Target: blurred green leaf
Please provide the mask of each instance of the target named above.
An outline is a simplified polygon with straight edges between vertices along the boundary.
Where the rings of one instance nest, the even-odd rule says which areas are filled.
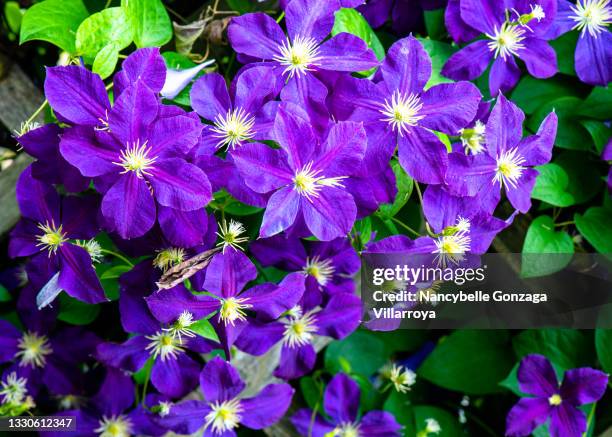
[[[167,43],[172,39],[173,32],[171,22],[165,7],[161,0],[122,0],[121,4],[130,20],[134,41],[137,47],[157,47],[162,46]]]
[[[592,91],[586,99],[580,105],[577,111],[577,114],[603,121],[609,120],[612,113],[612,89],[609,87],[594,87]]]
[[[18,33],[21,25],[23,14],[18,2],[14,1],[6,1],[4,9],[4,14],[8,25],[10,30],[15,33]]]
[[[76,51],[83,56],[87,63],[92,63],[97,54],[106,46],[110,43],[114,43],[117,50],[120,51],[125,48],[132,42],[133,36],[132,29],[128,18],[123,8],[119,7],[111,7],[94,14],[84,20],[78,28],[76,34]]]
[[[348,370],[343,367],[342,362],[345,361],[350,367],[350,372],[369,376],[377,372],[387,361],[387,357],[384,344],[372,334],[363,330],[359,330],[342,340],[333,342],[325,349],[325,367],[333,374]]]
[[[612,209],[601,207],[590,207],[583,215],[575,214],[574,219],[578,230],[586,239],[599,253],[612,254]]]
[[[574,56],[576,44],[578,38],[579,32],[569,32],[556,39],[549,42],[555,51],[557,56],[557,60],[559,71],[564,74],[575,76],[574,62],[575,56]]]
[[[214,328],[209,320],[210,316],[201,319],[189,326],[189,330],[190,329],[195,332],[202,337],[219,343],[219,338]]]
[[[75,34],[79,26],[89,15],[87,10],[81,0],[46,0],[30,7],[23,16],[20,33],[20,44],[33,40],[43,40],[51,43],[72,54],[76,53],[75,42]]]
[[[508,334],[504,331],[491,331],[459,330],[442,339],[430,355],[425,360],[418,370],[418,375],[434,384],[450,390],[472,394],[486,394],[498,392],[502,389],[497,385],[508,373],[512,366],[513,357],[509,347]]]
[[[546,356],[550,361],[558,366],[563,370],[574,368],[589,364],[594,357],[592,342],[587,335],[578,330],[566,329],[531,329],[523,331],[513,339],[513,348],[519,360],[529,354],[540,354]]]
[[[384,220],[395,216],[404,206],[410,197],[412,192],[414,183],[412,178],[405,172],[397,160],[393,158],[391,165],[396,179],[397,193],[394,202],[391,204],[384,204],[379,207],[379,214]]]
[[[444,39],[447,34],[444,19],[445,11],[444,7],[439,9],[431,10],[425,10],[424,13],[425,25],[427,32],[427,34],[431,39],[436,40]]]
[[[580,122],[588,131],[590,133],[594,143],[597,154],[600,155],[603,151],[604,147],[612,136],[612,128],[608,127],[604,122],[593,120],[580,120]]]
[[[528,114],[532,114],[541,106],[560,97],[569,96],[578,97],[575,85],[569,81],[558,78],[542,79],[537,79],[530,76],[524,76],[513,91],[511,97],[513,102],[519,106],[522,110]]]
[[[112,42],[105,46],[99,51],[95,57],[92,67],[92,71],[98,74],[103,79],[109,77],[114,71],[116,65],[118,61],[118,57],[119,53],[114,43]]]
[[[533,132],[537,132],[540,125],[543,120],[550,112],[554,110],[558,117],[558,129],[555,143],[558,147],[570,149],[583,150],[589,150],[591,147],[590,135],[586,129],[576,122],[576,112],[583,101],[575,97],[561,97],[546,103],[539,108],[529,119],[527,123],[528,128]]]
[[[449,44],[425,38],[417,38],[423,45],[423,46],[431,58],[432,66],[432,74],[424,89],[427,89],[435,85],[442,83],[450,83],[453,81],[440,74],[442,68],[450,56],[456,51],[454,47]]]
[[[596,347],[597,355],[602,367],[608,374],[612,374],[612,329],[597,329],[595,333]]]
[[[534,188],[531,195],[532,198],[544,201],[552,205],[561,207],[565,207],[575,204],[574,199],[572,195],[566,191],[569,183],[569,179],[567,174],[563,168],[556,164],[551,163],[536,167],[539,172]]]
[[[57,318],[60,320],[73,325],[87,325],[93,322],[97,317],[100,311],[99,305],[89,304],[80,301],[64,293],[59,295],[60,309]]]
[[[12,297],[7,289],[1,284],[0,285],[0,302],[8,302],[12,300]]]
[[[564,150],[555,158],[553,162],[563,168],[567,174],[569,181],[566,191],[571,194],[576,204],[583,203],[591,199],[599,193],[602,186],[603,186],[602,175],[596,171],[597,166],[601,164],[601,160],[599,156],[595,156],[582,152],[570,150]]]
[[[521,275],[524,277],[532,277],[550,274],[558,271],[564,268],[572,259],[574,251],[573,241],[568,233],[564,231],[555,232],[554,227],[554,223],[551,217],[545,216],[540,216],[531,223],[527,231],[522,251],[523,256],[522,258]],[[531,254],[562,254],[554,256],[535,256]]]

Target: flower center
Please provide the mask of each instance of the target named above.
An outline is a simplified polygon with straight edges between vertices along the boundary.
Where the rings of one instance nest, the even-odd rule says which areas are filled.
[[[158,268],[165,272],[170,268],[179,264],[184,261],[185,257],[185,253],[184,249],[180,248],[167,248],[159,252],[153,261],[153,265]]]
[[[385,117],[380,120],[390,124],[393,131],[397,131],[401,136],[404,133],[409,133],[409,127],[417,125],[420,120],[424,118],[424,115],[418,115],[423,106],[418,95],[414,94],[406,95],[397,90],[392,95],[391,100],[386,99],[380,111]]]
[[[52,220],[52,223],[46,222],[45,224],[39,223],[38,227],[43,233],[35,238],[38,241],[37,246],[42,248],[42,250],[49,250],[49,256],[57,251],[57,250],[63,243],[67,241],[65,233],[63,233],[62,229],[62,225],[56,227]]]
[[[516,148],[503,152],[497,159],[497,167],[495,175],[493,179],[493,183],[498,182],[503,185],[513,188],[516,188],[517,183],[526,167],[521,165],[526,161],[518,152],[517,148]]]
[[[46,336],[40,336],[33,332],[26,332],[18,342],[18,347],[19,351],[15,354],[15,358],[21,359],[19,365],[22,366],[30,365],[34,367],[43,367],[46,363],[46,356],[52,353],[52,349]]]
[[[405,369],[401,366],[398,366],[394,364],[391,369],[389,375],[389,379],[393,384],[395,388],[398,392],[405,393],[410,391],[412,385],[414,385],[416,381],[416,373],[409,369]]]
[[[335,428],[330,434],[334,437],[360,437],[359,429],[359,425],[351,423],[342,423]]]
[[[233,399],[228,401],[218,402],[209,405],[211,410],[205,417],[205,425],[204,429],[206,429],[210,426],[214,434],[221,434],[232,430],[238,426],[241,419],[242,407],[238,399]]]
[[[504,60],[511,55],[517,55],[518,50],[523,49],[525,45],[521,42],[525,39],[525,31],[521,26],[505,21],[499,29],[497,27],[494,35],[486,34],[487,37],[492,40],[488,44],[489,49],[495,52],[494,56],[496,57],[501,56]]]
[[[281,321],[285,326],[283,341],[285,345],[291,348],[298,347],[311,343],[317,328],[315,314],[316,310],[312,310],[302,315],[302,311],[300,307],[292,309],[291,314],[284,320]]]
[[[313,170],[312,168],[313,162],[311,161],[304,166],[301,170],[296,173],[293,179],[294,189],[301,195],[302,195],[312,202],[312,197],[317,198],[320,190],[323,186],[334,187],[339,187],[343,188],[342,180],[348,177],[342,176],[327,178],[323,176],[319,176],[322,170]]]
[[[184,335],[192,338],[196,336],[195,332],[189,328],[193,324],[196,322],[193,319],[193,314],[185,309],[179,316],[172,326],[162,329],[167,332],[174,338],[178,337],[181,342],[181,336]]]
[[[158,409],[159,409],[158,413],[160,417],[164,417],[168,415],[170,412],[172,405],[172,403],[168,401],[160,401],[158,404]]]
[[[554,406],[558,406],[562,403],[562,399],[560,395],[558,394],[554,394],[548,398],[549,405]]]
[[[75,243],[77,246],[81,247],[87,251],[90,256],[93,263],[97,263],[101,261],[103,257],[102,248],[98,242],[94,239],[89,240],[76,240]]]
[[[145,347],[153,357],[154,359],[161,355],[161,361],[165,361],[169,357],[176,359],[179,353],[184,352],[184,350],[181,346],[182,340],[174,337],[171,333],[163,331],[156,332],[156,334],[144,337],[152,341]]]
[[[486,129],[484,124],[479,120],[477,120],[473,128],[467,129],[462,129],[459,131],[460,135],[460,138],[466,154],[470,153],[474,155],[478,154],[484,151],[485,133]]]
[[[253,127],[256,119],[241,108],[236,110],[229,110],[224,118],[220,113],[215,119],[214,126],[210,129],[214,132],[213,136],[220,139],[216,146],[219,148],[226,146],[232,149],[246,141],[251,139],[254,135]]]
[[[452,235],[444,235],[438,238],[435,242],[436,248],[432,253],[437,253],[438,264],[446,265],[447,261],[457,264],[464,259],[464,254],[470,250],[470,244],[471,240],[469,236],[462,232]]]
[[[335,270],[332,259],[326,259],[321,261],[318,255],[311,258],[309,256],[306,261],[306,264],[303,269],[303,272],[307,275],[314,277],[321,286],[325,286],[333,276]]]
[[[610,7],[610,0],[579,0],[576,4],[571,6],[573,14],[570,18],[575,22],[573,29],[581,30],[583,35],[587,30],[592,37],[597,38],[598,34],[606,30],[606,28],[612,21],[612,7]]]
[[[226,299],[222,299],[222,303],[219,314],[219,319],[225,323],[226,326],[229,322],[233,327],[235,320],[246,321],[246,315],[245,310],[253,306],[245,303],[248,299],[237,298],[235,297],[231,297]]]
[[[144,175],[151,176],[150,170],[158,157],[149,157],[152,148],[147,146],[147,140],[141,146],[138,139],[137,141],[127,144],[125,149],[121,151],[119,162],[113,162],[113,164],[118,165],[125,169],[120,173],[136,172],[137,177],[142,178]]]
[[[27,393],[26,383],[27,385],[27,379],[23,377],[18,378],[16,372],[11,372],[7,377],[5,381],[0,381],[0,393],[3,397],[2,402],[4,404],[18,404],[23,401]]]
[[[240,235],[246,232],[246,230],[243,224],[234,220],[230,220],[229,224],[224,221],[221,222],[220,227],[220,232],[217,232],[217,235],[223,240],[217,243],[217,247],[223,246],[223,254],[226,248],[230,246],[237,250],[243,250],[240,244],[248,241],[248,236],[241,237]]]
[[[300,36],[296,36],[292,44],[288,39],[278,48],[279,52],[273,59],[285,67],[283,74],[288,73],[290,78],[297,74],[298,78],[302,74],[306,74],[307,71],[311,71],[313,66],[317,66],[319,60],[318,53],[318,43],[312,38],[304,38]]]
[[[99,427],[93,430],[98,433],[99,437],[130,437],[132,425],[131,421],[126,417],[122,415],[117,416],[111,416],[110,418],[105,416],[99,422]]]

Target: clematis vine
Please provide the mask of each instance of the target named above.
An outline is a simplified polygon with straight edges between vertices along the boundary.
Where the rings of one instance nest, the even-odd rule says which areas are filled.
[[[484,35],[486,39],[479,39],[471,43],[450,57],[442,69],[442,74],[454,80],[472,80],[482,75],[492,61],[489,77],[489,90],[492,96],[497,95],[500,91],[506,93],[514,87],[520,78],[520,70],[515,60],[515,56],[523,61],[529,73],[536,78],[549,78],[557,72],[556,53],[548,43],[546,33],[551,26],[556,15],[557,5],[556,0],[535,0],[530,2],[514,0],[507,1],[485,0],[462,0],[453,2],[455,6],[447,11],[446,23],[458,23],[453,27],[455,39],[464,40],[469,38],[462,34],[467,25]]]
[[[539,426],[543,424],[549,419],[549,432],[552,437],[581,437],[587,430],[586,414],[577,407],[598,401],[604,394],[609,377],[603,372],[590,368],[579,368],[566,371],[562,382],[559,384],[555,371],[549,360],[541,355],[533,354],[525,356],[520,364],[517,375],[520,391],[532,396],[523,398],[509,411],[506,422],[506,435],[514,437],[528,436]]]
[[[323,408],[329,419],[325,418],[309,409],[300,409],[291,417],[291,421],[302,436],[324,437],[331,436],[361,436],[384,437],[400,436],[402,427],[390,413],[383,411],[370,411],[359,418],[359,409],[360,389],[356,382],[344,373],[340,373],[334,376],[326,388],[323,401]]]
[[[522,138],[524,114],[517,106],[500,94],[486,124],[486,147],[482,153],[468,156],[460,152],[451,153],[447,178],[450,193],[460,196],[477,196],[484,210],[492,212],[499,201],[502,187],[511,203],[518,211],[526,213],[531,205],[531,194],[538,172],[533,166],[541,165],[550,161],[557,128],[557,116],[553,111],[544,119],[536,135]]]
[[[334,112],[339,118],[363,122],[371,145],[383,149],[379,154],[384,162],[388,162],[397,144],[399,161],[408,174],[418,181],[425,183],[439,184],[444,182],[448,163],[447,151],[445,146],[432,130],[439,131],[454,135],[471,121],[476,114],[481,96],[477,88],[470,83],[440,84],[423,90],[431,75],[431,60],[420,42],[411,36],[398,41],[389,50],[380,70],[383,80],[377,83],[354,78],[338,83],[333,99]]]
[[[260,237],[269,237],[289,228],[299,219],[303,219],[310,232],[321,240],[328,241],[348,234],[356,218],[357,210],[353,196],[346,190],[344,181],[357,171],[364,155],[366,143],[365,131],[360,123],[342,122],[331,124],[327,135],[321,138],[312,127],[308,116],[301,108],[290,103],[281,103],[274,124],[274,137],[282,148],[274,149],[260,143],[249,143],[233,153],[237,167],[247,186],[260,193],[273,193],[268,201],[260,231]]]
[[[574,59],[576,72],[581,81],[591,85],[606,86],[612,81],[612,35],[607,27],[612,23],[612,2],[608,0],[578,0],[575,4],[565,0],[558,0],[558,12],[554,23],[547,34],[547,38],[554,39],[561,35],[574,30],[580,32],[576,46]]]
[[[236,430],[241,426],[257,430],[265,428],[278,421],[285,413],[290,405],[294,390],[286,383],[266,385],[255,397],[241,397],[246,386],[237,371],[228,363],[216,356],[206,364],[199,377],[201,390],[205,400],[188,400],[172,405],[167,413],[158,420],[164,427],[181,434],[192,434],[203,428],[203,437],[229,437],[236,436]]]

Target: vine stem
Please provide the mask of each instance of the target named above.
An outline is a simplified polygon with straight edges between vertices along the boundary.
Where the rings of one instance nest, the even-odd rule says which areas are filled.
[[[399,225],[416,236],[419,237],[422,235],[398,219],[394,217],[391,217],[391,220],[395,223]]]
[[[576,223],[573,221],[564,221],[566,222],[562,222],[554,224],[555,227],[559,227],[568,225],[572,225]]]
[[[101,252],[110,255],[114,256],[119,259],[123,261],[128,265],[131,267],[134,267],[134,265],[129,259],[122,255],[116,252],[105,249],[101,249]]]
[[[145,405],[146,399],[146,395],[150,378],[152,369],[152,365],[148,370],[146,374],[146,377],[143,386],[142,397],[141,402],[144,407]]]
[[[29,125],[44,109],[48,104],[48,100],[46,98],[43,102],[37,109],[30,117],[25,123],[25,125]]]
[[[280,23],[284,17],[285,16],[285,12],[283,11],[276,20],[277,23]]]

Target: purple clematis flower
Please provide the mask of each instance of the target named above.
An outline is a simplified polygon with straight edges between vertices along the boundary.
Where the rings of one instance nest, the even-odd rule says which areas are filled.
[[[330,435],[347,436],[387,437],[400,436],[402,427],[389,412],[381,411],[371,411],[359,418],[359,410],[360,390],[358,384],[345,374],[340,373],[334,376],[326,388],[324,396],[324,410],[329,419],[325,418],[309,409],[302,409],[298,411],[291,417],[291,421],[302,436],[325,437]]]
[[[605,147],[602,154],[602,159],[606,160],[607,161],[612,161],[612,140],[611,138]],[[612,195],[612,168],[611,166],[607,180],[608,190]]]
[[[360,123],[350,122],[340,122],[331,125],[326,137],[322,138],[314,131],[307,115],[299,106],[285,102],[279,107],[274,128],[274,137],[282,148],[273,149],[263,144],[250,143],[235,151],[233,155],[237,167],[249,188],[261,193],[274,192],[268,202],[260,232],[260,237],[270,237],[290,227],[299,218],[303,218],[308,229],[320,240],[328,241],[348,234],[355,220],[357,211],[354,199],[345,189],[344,180],[357,171],[363,158],[366,145],[365,131]]]
[[[131,409],[134,403],[135,388],[131,377],[116,369],[107,368],[105,377],[97,394],[79,409],[63,411],[58,415],[65,416],[76,416],[77,430],[70,435],[81,437],[89,437],[95,435],[103,436],[114,435],[118,436],[141,435],[159,435],[160,427],[153,419],[151,413],[141,406]],[[66,432],[49,432],[42,434],[47,437],[61,437]]]
[[[62,184],[68,192],[78,192],[85,191],[89,186],[89,180],[81,175],[79,171],[65,160],[61,155],[59,150],[60,136],[63,130],[55,124],[48,124],[32,130],[18,137],[17,140],[27,153],[38,160],[32,164],[32,174],[37,179],[50,184]]]
[[[61,135],[60,150],[62,156],[85,176],[96,178],[96,187],[104,196],[101,209],[109,227],[126,239],[141,236],[154,225],[157,211],[166,208],[187,212],[202,209],[211,199],[210,183],[203,171],[183,159],[198,142],[203,127],[195,114],[187,114],[179,108],[161,105],[155,91],[148,84],[157,88],[160,74],[150,77],[151,69],[130,77],[131,85],[121,85],[122,90],[111,109],[104,85],[100,77],[81,67],[71,66],[48,68],[45,91],[52,108],[74,126]],[[148,52],[137,51],[125,61],[121,77],[132,69],[125,67],[126,63],[130,66]],[[160,54],[154,51],[144,65],[159,62]]]
[[[275,376],[285,379],[291,379],[299,377],[309,372],[314,366],[316,358],[316,353],[312,343],[315,335],[327,336],[337,339],[346,337],[357,328],[361,320],[362,312],[362,305],[360,300],[357,296],[347,293],[340,293],[333,296],[323,308],[309,308],[298,305],[290,310],[279,320],[269,323],[255,321],[247,329],[243,330],[235,345],[241,350],[252,355],[262,355],[272,348],[276,344],[282,342],[280,361],[279,365],[274,372]]]
[[[578,0],[575,4],[565,0],[558,0],[558,9],[555,22],[548,32],[547,37],[553,39],[572,30],[580,31],[575,53],[575,69],[580,80],[591,85],[606,86],[612,81],[612,35],[607,27],[612,23],[612,2],[605,0]]]
[[[200,387],[204,396],[204,400],[190,400],[179,403],[171,407],[169,413],[158,420],[162,425],[175,432],[182,434],[194,434],[203,427],[203,437],[235,437],[237,428],[241,425],[247,428],[258,430],[269,426],[278,421],[285,413],[290,405],[294,390],[287,383],[275,384],[270,384],[264,387],[258,395],[248,398],[240,397],[246,386],[237,371],[228,363],[219,357],[215,357],[207,363],[200,375]]]
[[[538,172],[533,166],[545,164],[550,161],[557,127],[557,116],[553,111],[543,121],[536,135],[522,139],[522,128],[524,113],[515,105],[500,94],[486,124],[486,144],[484,152],[468,156],[460,152],[451,153],[447,180],[450,190],[453,194],[461,196],[478,196],[485,210],[492,212],[499,201],[502,186],[510,202],[518,210],[524,213],[528,211],[531,205],[530,197]]]
[[[197,320],[217,311],[217,315],[213,317],[212,322],[229,359],[231,346],[243,330],[248,328],[249,320],[254,320],[247,315],[247,311],[254,311],[261,319],[274,320],[298,303],[304,292],[305,277],[298,273],[289,274],[277,285],[270,283],[260,284],[243,291],[246,283],[257,278],[257,271],[253,263],[241,252],[229,247],[225,252],[215,255],[207,268],[203,287],[210,294],[197,296],[180,286],[172,290],[155,292],[145,300],[154,316],[163,323],[173,322],[183,311],[189,311]]]
[[[202,134],[202,138],[196,150],[196,155],[207,155],[212,154],[218,149],[226,148],[229,152],[251,140],[265,140],[270,138],[268,132],[272,127],[277,106],[277,102],[271,102],[279,92],[275,75],[271,77],[269,69],[264,67],[253,67],[242,71],[233,81],[230,92],[227,89],[225,79],[219,73],[211,73],[203,76],[196,81],[191,90],[191,101],[194,109],[201,117],[214,124],[205,126]]]
[[[506,435],[514,437],[528,436],[539,426],[543,424],[550,418],[549,430],[551,437],[580,437],[587,429],[586,415],[577,407],[598,401],[605,392],[609,376],[602,372],[591,368],[579,368],[566,371],[562,382],[559,384],[555,371],[549,360],[545,356],[533,354],[525,356],[521,362],[518,371],[518,377],[519,387],[521,391],[534,396],[523,398],[509,411],[506,422]]]
[[[474,118],[481,98],[480,93],[473,84],[466,82],[436,85],[424,92],[424,88],[431,74],[431,60],[422,45],[413,36],[398,41],[390,48],[380,70],[383,81],[378,83],[354,78],[339,83],[333,99],[334,112],[341,118],[364,122],[370,146],[375,145],[384,150],[380,154],[387,163],[397,144],[400,165],[417,181],[436,184],[443,183],[448,163],[447,148],[431,130],[440,131],[454,135]]]
[[[126,332],[139,334],[130,338],[122,344],[104,343],[98,345],[96,355],[97,359],[108,366],[132,372],[136,372],[144,366],[148,360],[153,360],[151,372],[151,382],[160,393],[175,398],[183,396],[195,387],[201,365],[188,355],[188,350],[200,353],[210,352],[213,347],[205,340],[189,330],[189,326],[195,321],[191,313],[185,312],[170,324],[161,326],[148,310],[144,298],[154,286],[155,276],[150,260],[141,263],[120,278],[120,309],[122,325]]]
[[[307,306],[313,306],[320,305],[325,296],[325,300],[337,293],[354,293],[355,287],[353,277],[359,269],[361,263],[359,257],[347,238],[340,238],[327,242],[302,241],[298,238],[280,235],[269,238],[257,240],[250,245],[250,250],[258,261],[264,266],[274,266],[286,271],[300,272],[306,277],[304,299]]]
[[[496,0],[460,0],[459,7],[447,12],[447,23],[458,23],[463,22],[485,35],[486,39],[477,40],[450,57],[442,69],[442,74],[454,80],[471,80],[479,77],[493,60],[489,78],[489,89],[492,96],[497,95],[500,91],[505,93],[513,89],[520,77],[520,71],[514,58],[518,57],[524,62],[530,74],[538,78],[547,78],[553,76],[557,71],[556,53],[546,40],[545,34],[551,26],[556,14],[557,4],[556,0],[535,0],[531,1],[515,0],[500,1]],[[459,40],[468,38],[453,27],[453,31]],[[460,12],[460,16],[449,20],[449,13]]]
[[[13,257],[34,256],[33,259],[49,265],[49,271],[57,272],[55,276],[47,278],[56,281],[58,288],[65,291],[71,296],[88,303],[97,303],[107,301],[104,291],[94,270],[92,258],[86,247],[86,241],[94,237],[97,233],[96,213],[98,202],[93,196],[84,197],[68,196],[61,200],[55,188],[37,180],[32,175],[32,166],[23,171],[17,183],[17,199],[23,218],[12,231],[9,246],[9,255]]]

